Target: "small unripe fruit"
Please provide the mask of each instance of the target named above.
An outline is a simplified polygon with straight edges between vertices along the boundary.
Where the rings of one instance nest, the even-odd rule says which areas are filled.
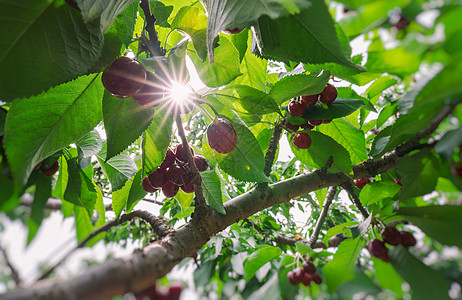
[[[395,246],[401,243],[401,237],[400,233],[396,228],[392,227],[386,227],[383,231],[381,235],[384,241],[385,242],[393,246]]]
[[[169,180],[167,175],[167,171],[166,169],[158,168],[155,171],[148,175],[148,178],[150,185],[156,188],[162,188]]]
[[[188,162],[186,154],[185,150],[184,152],[183,144],[180,144],[176,147],[175,152],[176,159],[182,162],[186,163]],[[190,145],[190,151],[192,156],[194,156],[194,151],[192,147]]]
[[[172,198],[178,193],[179,187],[179,186],[170,181],[169,181],[162,187],[162,191],[165,197],[168,198]]]
[[[333,102],[337,97],[338,93],[336,87],[328,83],[320,94],[319,99],[319,101],[325,104],[329,104]]]
[[[295,117],[299,117],[303,115],[305,112],[306,105],[296,100],[291,100],[288,106],[288,110],[291,116]]]
[[[357,179],[353,181],[354,185],[359,189],[363,189],[365,185],[371,182],[372,181],[368,178],[363,178],[365,179]]]
[[[157,191],[158,189],[159,188],[154,188],[149,182],[148,177],[145,177],[142,181],[142,186],[144,190],[148,193],[153,193]]]
[[[146,78],[146,72],[143,66],[136,60],[126,57],[121,57],[116,59],[103,71],[102,80],[104,87],[113,95],[117,97],[124,98],[134,96],[140,90],[144,83]]]
[[[225,154],[231,152],[235,147],[237,143],[237,135],[233,126],[228,120],[219,118],[221,119],[216,119],[208,126],[206,134],[207,134],[207,140],[211,148],[215,151],[219,153]]]
[[[301,102],[306,106],[312,106],[316,104],[318,100],[319,96],[319,94],[315,94],[317,95],[305,95],[301,96]]]
[[[406,231],[400,231],[401,241],[401,245],[403,245],[405,247],[412,247],[416,245],[416,240],[412,234]]]
[[[195,156],[194,157],[194,163],[196,166],[199,172],[200,172],[204,171],[208,169],[208,164],[206,160],[203,156],[197,155]]]
[[[366,247],[371,254],[372,255],[386,262],[390,261],[389,260],[388,255],[388,248],[386,247],[384,242],[377,239],[373,239],[366,244]]]
[[[297,133],[293,138],[293,143],[296,148],[301,149],[308,149],[311,145],[311,138],[308,134],[304,132],[299,132],[301,133]]]
[[[174,164],[175,160],[175,154],[171,148],[168,148],[164,160],[160,166],[160,168],[165,169],[169,168],[170,167]]]

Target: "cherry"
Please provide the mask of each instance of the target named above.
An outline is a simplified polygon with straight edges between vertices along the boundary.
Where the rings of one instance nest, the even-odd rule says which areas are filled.
[[[314,264],[310,261],[304,261],[302,264],[304,271],[309,274],[313,274],[316,273],[316,268]]]
[[[299,132],[301,133],[297,133],[293,138],[293,145],[299,149],[307,149],[310,147],[311,143],[311,138],[308,134],[304,132]]]
[[[146,176],[142,181],[142,186],[144,190],[148,193],[153,193],[157,191],[158,189],[159,188],[154,188],[149,182],[148,176],[147,178]]]
[[[187,183],[191,182],[191,180],[187,172],[183,166],[176,165],[172,165],[167,171],[167,175],[170,180],[171,181],[176,184],[176,185],[181,186]]]
[[[308,120],[308,123],[313,126],[318,126],[322,124],[323,122],[323,120]]]
[[[204,171],[208,169],[208,164],[206,160],[203,156],[197,155],[195,156],[194,157],[194,163],[196,166],[199,172],[200,172]]]
[[[148,178],[150,185],[156,188],[161,188],[165,185],[166,185],[169,180],[167,174],[167,170],[162,168],[157,168],[155,171],[148,175]]]
[[[55,174],[57,172],[59,168],[59,163],[57,159],[49,168],[42,170],[42,172],[47,176],[51,176]]]
[[[137,61],[128,57],[121,57],[116,59],[103,71],[102,80],[104,87],[114,96],[122,98],[133,96],[142,88],[146,78],[146,72],[143,66]]]
[[[173,165],[175,161],[176,157],[175,154],[171,148],[168,148],[164,160],[160,166],[160,168],[165,169],[166,169]]]
[[[384,241],[385,242],[393,246],[395,246],[401,243],[401,237],[400,233],[396,228],[392,227],[386,227],[383,231],[381,235]]]
[[[315,126],[312,125],[308,123],[308,120],[307,122],[299,126],[304,130],[310,130],[314,129]]]
[[[328,83],[320,94],[319,99],[319,101],[325,104],[329,104],[333,102],[337,97],[338,93],[336,87],[331,84]]]
[[[405,17],[401,16],[401,17],[398,21],[394,26],[397,30],[402,30],[406,29],[406,28],[410,23]]]
[[[365,185],[371,182],[372,181],[368,178],[363,178],[365,179],[357,179],[353,181],[354,185],[359,189],[363,189]]]
[[[294,99],[292,100],[291,100],[288,106],[288,110],[291,116],[295,117],[299,117],[303,115],[305,112],[305,108],[306,108],[305,104]]]
[[[293,271],[289,271],[287,274],[287,277],[290,282],[294,285],[297,285],[301,282],[297,282],[294,276],[294,272]]]
[[[183,144],[180,144],[176,147],[175,152],[176,159],[182,162],[186,163],[188,162],[186,154],[183,147]],[[190,145],[190,151],[192,156],[194,156],[194,151],[192,147]]]
[[[297,132],[300,126],[298,125],[292,124],[288,122],[285,122],[284,125],[286,128],[293,132]]]
[[[401,243],[404,247],[411,247],[416,245],[416,240],[412,234],[406,231],[400,231]]]
[[[319,285],[320,284],[322,283],[322,279],[320,277],[318,273],[314,273],[312,276],[314,282]]]
[[[451,166],[451,172],[454,176],[458,177],[462,177],[462,161],[456,163],[452,165]]]
[[[372,255],[386,262],[390,261],[389,260],[388,255],[388,248],[386,247],[384,242],[377,239],[373,239],[366,244],[366,247],[371,254]]]
[[[319,94],[315,94],[317,95],[305,95],[301,96],[301,102],[306,106],[312,106],[316,104],[318,100],[319,96]]]
[[[193,193],[194,191],[194,184],[193,186],[192,182],[188,182],[190,183],[185,183],[184,185],[180,186],[181,190],[186,193]]]
[[[168,198],[172,198],[178,193],[179,187],[179,186],[175,184],[171,181],[169,181],[162,187],[162,191],[165,197]]]
[[[226,28],[224,31],[224,33],[231,35],[235,35],[238,34],[243,31],[243,28],[241,29],[237,27],[231,29],[230,28]]]
[[[141,105],[149,107],[153,107],[159,105],[163,99],[164,88],[160,81],[159,81],[154,73],[148,71],[146,74],[146,79],[143,83],[141,88],[132,98]]]
[[[216,119],[208,126],[207,131],[207,140],[211,148],[215,151],[219,153],[225,154],[231,152],[235,147],[237,143],[237,135],[233,126],[228,120],[220,118],[221,119]]]
[[[294,270],[293,271],[293,275],[296,282],[301,283],[304,279],[304,274],[305,274],[303,269],[302,268],[298,268]]]
[[[322,123],[327,124],[332,122],[332,119],[328,119],[326,120],[322,120]]]
[[[395,178],[393,181],[397,184],[401,186],[402,186],[401,179],[399,178]]]
[[[180,283],[173,283],[169,286],[168,293],[169,291],[168,299],[171,300],[176,300],[180,299],[180,296],[183,289],[183,285]]]
[[[304,273],[304,277],[302,281],[302,283],[306,286],[310,286],[311,284],[311,282],[313,279],[311,275],[307,273]]]

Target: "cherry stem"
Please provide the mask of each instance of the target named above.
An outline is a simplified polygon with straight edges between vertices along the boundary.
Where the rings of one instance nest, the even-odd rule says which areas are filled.
[[[321,231],[322,225],[324,224],[329,208],[332,203],[337,190],[337,186],[332,186],[329,190],[326,197],[319,217],[317,221],[315,229],[311,237],[308,242],[308,244],[311,248],[315,244]]]
[[[194,186],[195,198],[195,204],[196,208],[199,207],[207,207],[207,205],[203,193],[201,183],[202,179],[197,168],[195,164],[185,132],[183,126],[180,113],[175,113],[175,119],[177,127],[178,133],[182,141],[183,147],[190,167],[192,178],[192,182]]]

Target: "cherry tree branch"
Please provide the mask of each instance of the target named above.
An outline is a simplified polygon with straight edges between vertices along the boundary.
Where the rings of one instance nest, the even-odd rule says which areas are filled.
[[[273,134],[270,140],[269,146],[265,156],[265,161],[264,174],[269,177],[274,161],[275,157],[279,144],[282,132],[282,126],[278,125],[276,125],[274,129]]]
[[[277,233],[275,233],[275,240],[277,244],[286,245],[288,245],[294,247],[296,242],[301,242],[305,243],[313,249],[325,249],[329,247],[338,247],[342,241],[346,239],[342,234],[337,235],[332,237],[328,242],[328,246],[326,246],[322,240],[317,240],[313,243],[310,243],[310,240],[304,239],[297,239],[289,237],[287,237]]]
[[[328,211],[337,191],[337,188],[338,187],[334,186],[329,189],[326,198],[319,217],[318,218],[315,229],[310,239],[309,240],[308,244],[311,248],[315,244],[321,231],[322,226],[327,216]]]
[[[11,272],[11,276],[13,279],[16,285],[16,286],[20,286],[22,283],[22,281],[19,275],[19,273],[15,267],[11,262],[9,259],[8,255],[4,248],[0,245],[0,251],[2,254],[7,265]]]
[[[355,192],[351,183],[351,181],[347,180],[349,181],[344,182],[341,186],[349,195],[352,201],[358,209],[365,219],[366,219],[369,217],[369,213],[367,211],[363,206],[361,203],[359,198]]]
[[[148,47],[150,51],[153,56],[163,56],[166,54],[161,47],[161,43],[158,38],[157,32],[155,29],[155,22],[157,21],[154,15],[151,13],[150,8],[149,0],[141,0],[140,5],[143,11],[145,18],[146,24],[145,28],[149,35],[149,40],[146,41]]]

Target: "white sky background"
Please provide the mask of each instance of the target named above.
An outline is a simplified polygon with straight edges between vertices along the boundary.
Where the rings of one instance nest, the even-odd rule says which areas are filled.
[[[36,236],[30,246],[26,248],[27,230],[20,221],[10,221],[4,215],[0,213],[0,222],[5,226],[0,236],[0,244],[6,251],[12,264],[16,267],[20,274],[21,279],[28,283],[33,283],[40,274],[39,265],[44,262],[51,264],[57,261],[71,249],[77,245],[73,218],[64,219],[60,211],[54,211],[43,222]],[[124,249],[115,245],[105,246],[101,241],[92,248],[86,248],[78,250],[61,265],[57,270],[58,275],[69,275],[82,269],[82,261],[86,258],[103,261],[107,253],[111,252],[120,257],[129,254],[140,245],[134,244]],[[279,161],[287,161],[294,157],[284,134],[280,144]],[[351,42],[354,55],[362,53],[366,53],[369,43],[364,41],[364,37],[359,37]],[[142,201],[135,208],[140,209],[145,209],[158,216],[160,206]],[[292,212],[296,221],[300,224],[304,223],[309,216],[309,208],[303,214],[295,207]],[[199,89],[203,86],[193,68],[190,68],[191,84],[195,89]],[[424,25],[431,26],[437,15],[426,14],[418,21]],[[167,276],[174,278],[179,278],[192,280],[192,273],[182,270],[182,274],[173,272]],[[182,294],[183,299],[192,299],[193,294],[186,292]],[[348,82],[338,82],[335,86],[350,86]],[[359,93],[365,92],[366,87],[353,88]],[[0,293],[6,291],[6,287],[0,284]],[[189,60],[188,65],[192,65]],[[302,202],[303,206],[307,204]]]

